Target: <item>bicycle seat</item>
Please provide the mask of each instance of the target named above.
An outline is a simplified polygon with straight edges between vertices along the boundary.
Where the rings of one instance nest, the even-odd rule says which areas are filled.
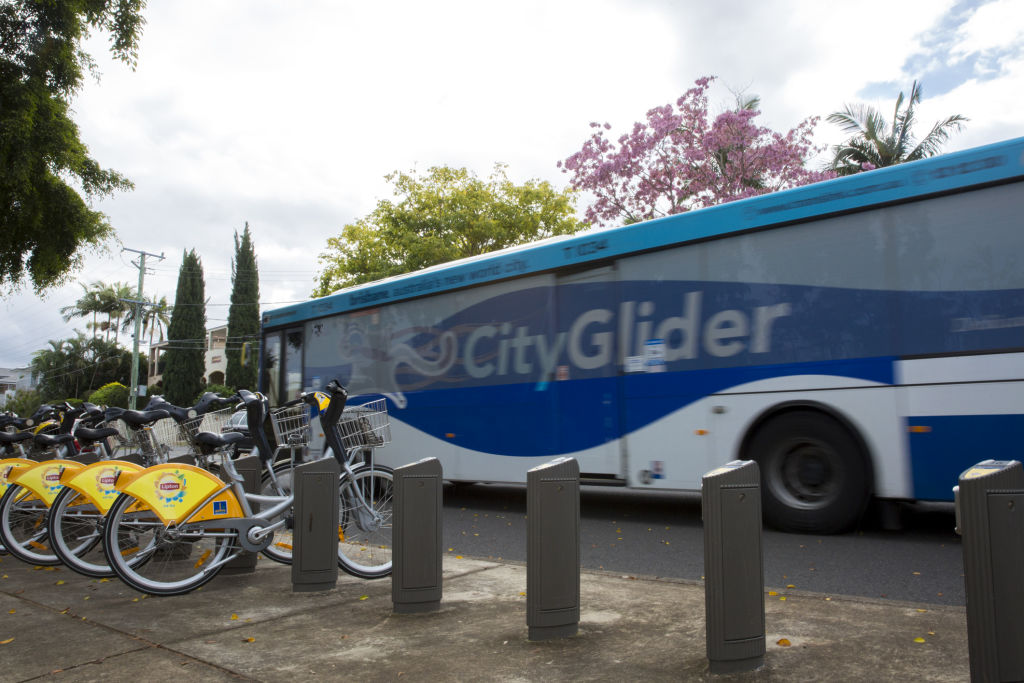
[[[228,432],[220,434],[209,432],[200,432],[195,436],[195,440],[204,454],[208,454],[223,447],[231,445],[248,437],[240,432]]]
[[[151,424],[170,415],[166,409],[155,409],[146,411],[126,410],[120,415],[119,419],[134,427],[140,427]]]
[[[93,443],[118,434],[118,430],[112,427],[96,428],[80,427],[75,432],[75,436],[81,441],[89,443]]]
[[[195,438],[198,443],[215,448],[230,445],[246,438],[246,435],[240,432],[227,432],[219,434],[210,432],[198,432]]]
[[[19,443],[26,440],[32,439],[33,435],[32,432],[18,432],[12,433],[4,432],[0,432],[0,443],[9,444]]]
[[[65,433],[49,434],[42,433],[35,436],[35,442],[40,445],[45,447],[54,446],[58,446],[73,441],[76,437],[72,434]]]

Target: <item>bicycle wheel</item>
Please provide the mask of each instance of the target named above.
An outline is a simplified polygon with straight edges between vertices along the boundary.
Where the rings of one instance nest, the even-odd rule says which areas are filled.
[[[390,575],[392,570],[392,527],[394,487],[392,470],[382,466],[363,466],[355,470],[352,477],[342,476],[339,521],[339,566],[346,572],[359,578],[370,579],[380,578]]]
[[[291,564],[293,551],[293,512],[290,508],[288,511],[272,519],[266,520],[270,523],[274,523],[284,518],[285,524],[274,532],[274,536],[269,546],[262,551],[263,555],[272,560],[285,564]],[[264,475],[261,484],[260,494],[265,495],[290,495],[292,491],[292,465],[288,461],[273,466],[273,471],[277,483],[268,475]]]
[[[0,538],[7,551],[12,555],[28,563],[36,565],[51,566],[60,564],[60,559],[55,555],[50,546],[47,528],[47,515],[49,510],[44,501],[31,494],[29,490],[16,484],[10,484],[0,501]]]
[[[108,512],[103,535],[104,547],[109,565],[124,582],[138,591],[157,596],[179,595],[187,593],[203,585],[215,577],[224,564],[242,551],[236,532],[229,530],[212,530],[193,525],[169,528],[153,512],[128,494],[122,493]]]
[[[101,543],[104,518],[103,514],[86,496],[71,488],[66,486],[56,498],[50,510],[48,522],[48,531],[52,550],[63,563],[75,571],[89,577],[100,578],[110,577],[115,575],[108,563]]]

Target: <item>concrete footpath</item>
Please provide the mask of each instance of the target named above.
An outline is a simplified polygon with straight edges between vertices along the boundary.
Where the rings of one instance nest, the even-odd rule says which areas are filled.
[[[316,593],[292,593],[290,568],[261,559],[255,573],[220,577],[190,595],[165,598],[144,597],[115,580],[86,579],[65,568],[33,568],[7,555],[0,558],[0,681],[119,681],[139,678],[146,681],[228,680],[487,681],[607,680],[612,681],[965,681],[969,679],[965,609],[839,597],[772,588],[766,597],[767,651],[765,667],[756,672],[715,677],[707,672],[703,584],[584,571],[581,580],[581,620],[578,636],[534,643],[526,639],[526,566],[445,556],[443,601],[440,611],[417,615],[393,615],[390,579],[368,582],[341,575],[335,589]]]

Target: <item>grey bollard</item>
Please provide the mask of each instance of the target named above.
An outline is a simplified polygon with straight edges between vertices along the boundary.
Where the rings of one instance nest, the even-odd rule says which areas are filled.
[[[766,649],[764,587],[762,549],[762,522],[759,469],[756,462],[736,460],[709,472],[702,479],[702,515],[704,526],[704,543],[706,642],[710,673],[721,674],[753,670],[763,665]]]
[[[527,622],[529,640],[536,641],[575,635],[578,631],[580,616],[580,539],[579,464],[574,458],[560,458],[527,471]]]
[[[340,469],[337,461],[333,457],[298,465],[293,471],[294,513],[292,580],[293,592],[307,592],[329,590],[336,586],[338,575],[338,546],[339,502],[338,485]]]
[[[442,466],[436,458],[428,458],[394,469],[395,496],[394,502],[392,598],[394,613],[405,614],[439,610],[442,594]]]
[[[244,490],[249,493],[258,493],[260,481],[261,463],[258,456],[246,456],[233,461],[236,471],[242,476]],[[238,574],[251,573],[255,571],[259,553],[245,551],[225,565],[221,573],[230,574]],[[225,471],[222,478],[227,476]]]
[[[985,460],[963,472],[954,491],[958,534],[962,535],[969,660],[972,681],[1024,681],[1024,527],[1024,468],[1020,462]]]

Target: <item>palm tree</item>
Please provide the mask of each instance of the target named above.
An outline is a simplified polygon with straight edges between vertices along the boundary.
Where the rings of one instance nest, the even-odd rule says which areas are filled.
[[[164,333],[170,320],[170,311],[166,296],[162,296],[158,301],[154,295],[143,304],[141,318],[142,335],[146,335],[147,329],[149,333],[149,343],[152,347],[154,331],[158,330],[161,343],[164,338]],[[121,324],[121,330],[127,332],[134,327],[137,306],[131,305],[126,311]]]
[[[116,282],[111,284],[95,283],[101,285],[97,293],[100,304],[99,311],[107,315],[107,322],[104,328],[107,332],[106,339],[110,340],[110,332],[113,331],[116,342],[119,337],[120,327],[122,316],[134,307],[124,299],[134,299],[135,291],[126,283]]]
[[[96,281],[87,286],[83,283],[79,283],[83,290],[83,295],[73,305],[62,307],[60,312],[64,321],[68,322],[71,318],[92,316],[92,322],[88,325],[93,331],[93,336],[96,337],[99,326],[96,321],[96,314],[102,312],[102,306],[99,293],[104,286],[102,282]]]
[[[942,145],[948,141],[951,133],[960,131],[969,119],[958,114],[935,123],[931,130],[920,142],[916,142],[911,132],[915,119],[915,106],[920,103],[922,95],[920,83],[915,80],[904,108],[904,92],[900,92],[897,98],[891,127],[878,110],[868,105],[846,105],[844,110],[829,115],[827,120],[841,127],[844,133],[853,134],[847,141],[833,148],[834,156],[830,168],[841,176],[930,157],[939,153]]]

